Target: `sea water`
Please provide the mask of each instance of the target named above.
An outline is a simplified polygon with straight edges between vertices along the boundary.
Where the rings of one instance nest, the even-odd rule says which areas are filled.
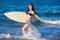
[[[38,26],[33,27],[35,28],[36,31],[38,31],[39,34],[41,34],[39,35],[40,36],[40,40],[46,39],[45,40],[60,40],[60,25],[57,25],[57,24],[60,24],[59,21],[60,21],[60,0],[0,0],[0,40],[8,40],[10,38],[10,40],[13,40],[14,37],[14,40],[20,40],[16,38],[16,36],[21,37],[23,34],[22,34],[22,30],[21,29],[24,24],[24,23],[15,22],[16,21],[11,20],[4,15],[5,12],[13,12],[13,11],[26,12],[27,8],[28,8],[28,5],[32,3],[34,6],[35,7],[35,10],[37,12],[37,14],[42,20],[46,20],[46,22],[48,21],[52,21],[52,23],[53,23],[53,21],[56,21],[57,22],[57,24],[41,23],[39,25],[37,24]],[[8,38],[8,39],[5,39],[5,38]],[[12,36],[12,39],[11,39]],[[13,36],[15,36],[13,37]]]

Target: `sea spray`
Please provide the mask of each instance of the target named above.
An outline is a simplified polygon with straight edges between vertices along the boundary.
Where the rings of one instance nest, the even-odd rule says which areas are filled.
[[[29,29],[27,32],[27,36],[26,34],[27,38],[32,38],[33,39],[34,38],[36,40],[47,40],[45,39],[39,38],[41,37],[41,33],[39,33],[39,31],[34,27],[36,26],[34,26],[29,22],[30,23],[32,28],[35,32],[32,33]]]
[[[9,33],[7,34],[2,34],[1,33],[0,38],[10,38],[11,35]]]

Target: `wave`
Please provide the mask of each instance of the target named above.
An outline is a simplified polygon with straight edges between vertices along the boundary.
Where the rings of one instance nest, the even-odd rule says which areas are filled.
[[[36,17],[42,22],[48,24],[59,25],[60,25],[60,20],[50,21],[52,20],[44,20],[40,18],[37,16]]]
[[[0,34],[0,40],[37,40],[34,38],[29,38],[31,37],[27,38],[26,38],[18,36],[10,35],[9,33],[7,34]],[[44,39],[38,39],[41,40],[46,40]]]
[[[52,24],[56,25],[60,25],[60,20],[52,21],[48,20],[50,21],[46,20],[44,20],[44,23]]]
[[[48,24],[56,25],[60,25],[60,20],[50,21],[52,20],[44,20],[40,19],[40,21],[45,23]]]
[[[10,35],[9,33],[7,34],[1,34],[0,36],[0,40],[31,40],[28,38],[26,38],[18,36]]]

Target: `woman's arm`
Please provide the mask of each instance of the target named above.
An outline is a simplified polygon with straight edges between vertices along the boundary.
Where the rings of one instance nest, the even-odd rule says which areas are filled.
[[[39,18],[39,16],[34,13],[35,16],[42,22],[43,22],[43,20]]]

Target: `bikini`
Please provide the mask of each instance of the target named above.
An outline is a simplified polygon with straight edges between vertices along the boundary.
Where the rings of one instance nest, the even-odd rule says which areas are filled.
[[[33,16],[33,14],[29,13],[27,13],[31,16]]]
[[[25,23],[29,26],[31,26],[31,25],[30,21],[28,21]],[[30,13],[26,13],[32,17],[34,15]]]

